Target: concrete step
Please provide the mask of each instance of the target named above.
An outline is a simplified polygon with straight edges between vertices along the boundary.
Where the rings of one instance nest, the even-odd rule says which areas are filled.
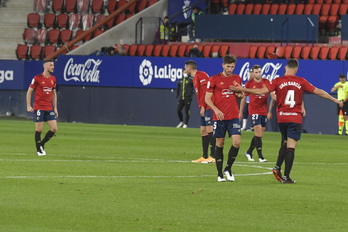
[[[28,9],[32,11],[34,11],[34,2],[33,0],[25,1],[27,0],[13,1],[13,0],[6,3],[6,7],[3,8],[3,10],[6,8],[23,8]]]

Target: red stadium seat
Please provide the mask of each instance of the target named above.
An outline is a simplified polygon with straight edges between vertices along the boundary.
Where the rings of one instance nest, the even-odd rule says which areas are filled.
[[[70,14],[69,19],[69,29],[74,31],[80,29],[81,29],[81,20],[82,16],[79,14]]]
[[[186,54],[185,54],[187,46],[186,44],[180,44],[178,48],[177,55],[179,57],[185,57]]]
[[[59,14],[57,17],[57,24],[59,28],[69,28],[69,15],[67,14]]]
[[[263,4],[263,6],[261,12],[262,15],[268,15],[271,7],[271,5],[267,3]]]
[[[68,29],[63,29],[62,31],[61,29],[60,35],[60,39],[62,44],[69,43],[67,42],[71,41],[72,37],[72,31]]]
[[[177,57],[177,53],[179,45],[177,44],[172,44],[171,46],[170,44],[169,56],[173,57]]]
[[[47,4],[47,0],[34,0],[34,11],[38,13],[44,13],[46,10]]]
[[[104,32],[102,29],[99,29],[95,30],[93,34],[93,38],[94,38],[100,35]]]
[[[329,59],[332,60],[337,60],[338,52],[339,48],[335,46],[334,46],[330,48],[329,55]]]
[[[45,28],[54,28],[56,25],[56,18],[55,14],[51,13],[48,13],[44,15],[44,24]]]
[[[265,58],[266,46],[262,45],[260,46],[259,46],[257,50],[256,57],[260,59],[264,59]]]
[[[91,4],[92,13],[97,14],[95,13],[104,14],[104,1],[102,0],[92,0],[92,6]]]
[[[127,53],[128,55],[129,47],[131,47],[127,44],[123,44],[123,46],[125,50]]]
[[[42,46],[34,44],[34,46],[33,44],[30,48],[30,58],[33,60],[38,60],[42,59],[42,50],[43,50]]]
[[[203,47],[203,51],[201,52],[203,52],[203,56],[206,58],[212,57],[210,55],[210,54],[212,46],[210,45],[206,45]]]
[[[273,15],[277,15],[278,14],[279,4],[274,3],[273,5],[272,3],[269,14]]]
[[[321,10],[321,14],[319,18],[319,28],[321,31],[325,30],[327,25],[326,24],[328,19],[331,6],[330,4],[323,4]]]
[[[239,15],[243,15],[244,14],[245,6],[246,8],[245,4],[241,3],[239,4],[238,5],[236,10],[236,14]]]
[[[159,57],[160,55],[161,57],[161,52],[163,45],[159,44],[155,45],[153,52],[153,56]]]
[[[302,48],[301,55],[302,59],[308,60],[309,58],[310,53],[311,49],[311,47],[309,46],[305,46]]]
[[[341,4],[339,10],[339,15],[343,15],[347,14],[348,4]]]
[[[340,6],[339,4],[332,4],[330,10],[330,16],[328,17],[327,24],[328,28],[330,32],[334,32],[335,30],[335,25],[337,25],[339,19],[338,14],[338,13]]]
[[[190,45],[187,45],[185,53],[185,56],[188,57],[189,51],[193,48],[193,44],[188,44]]]
[[[41,28],[37,30],[36,35],[36,42],[40,44],[45,44],[47,41],[47,30],[43,28]]]
[[[85,32],[83,29],[79,29],[81,30],[77,30],[76,33],[75,38],[81,35]],[[93,33],[92,33],[88,35],[83,39],[84,42],[87,41],[91,40],[93,35]]]
[[[347,58],[347,56],[348,48],[344,46],[343,46],[339,48],[338,53],[338,59],[341,60],[346,60]]]
[[[219,57],[220,45],[213,45],[211,49],[211,53],[210,51],[211,54],[211,57],[215,58]]]
[[[52,5],[52,9],[54,13],[63,13],[64,11],[64,0],[53,0]]]
[[[324,2],[324,0],[316,0],[316,3],[319,4],[323,4]]]
[[[29,13],[27,17],[27,26],[30,28],[37,28],[41,26],[40,23],[40,15],[37,13]]]
[[[293,49],[292,53],[292,57],[295,59],[300,59],[302,48],[301,46],[294,46]]]
[[[278,9],[278,13],[279,15],[283,15],[286,14],[288,6],[288,4],[282,3],[284,4],[280,4]],[[290,7],[290,5],[295,6],[293,4],[289,4]]]
[[[250,46],[249,51],[249,58],[254,59],[256,58],[256,54],[258,47],[256,46]]]
[[[130,56],[135,56],[137,51],[138,45],[137,44],[134,44],[130,45],[128,53]]]
[[[140,0],[137,5],[137,9],[139,12],[145,9],[147,5],[147,0]]]
[[[257,4],[254,5],[253,11],[253,15],[260,15],[261,13],[262,8],[262,4],[257,3]]]
[[[144,55],[147,56],[152,56],[153,52],[154,46],[153,44],[150,44],[146,45],[146,46]]]
[[[115,21],[116,25],[120,24],[121,23],[126,19],[126,15],[122,14],[118,15],[118,16]]]
[[[315,15],[320,15],[321,10],[322,6],[322,4],[314,4],[312,11],[312,14]]]
[[[295,11],[297,7],[295,4],[289,4],[286,10],[286,14],[289,15],[294,15],[295,13]]]
[[[97,24],[103,20],[105,19],[105,15],[104,14],[100,14],[96,16],[96,20],[95,24]],[[108,26],[104,25],[102,26],[98,27],[100,28],[105,28]]]
[[[315,1],[317,0],[308,0],[307,3],[310,4],[315,4]]]
[[[295,14],[298,15],[302,15],[304,11],[305,5],[301,3],[299,4],[297,4],[296,7]]]
[[[136,3],[138,2],[134,2],[131,6],[127,7],[129,8],[127,9],[130,14],[134,14],[135,13]]]
[[[165,45],[164,44],[162,48],[161,55],[164,57],[168,57],[169,51],[170,49],[170,45],[166,44]]]
[[[117,0],[109,0],[108,3],[107,9],[108,9],[109,14],[113,13],[116,9],[117,5]]]
[[[58,29],[53,29],[49,30],[47,35],[48,39],[48,42],[51,44],[58,44],[59,40],[60,32]]]
[[[53,45],[46,45],[43,49],[43,58],[45,58],[50,55],[54,53],[57,49],[57,47]]]
[[[68,13],[77,13],[77,0],[69,0],[65,2],[65,8]]]
[[[90,0],[77,0],[77,12],[81,14],[87,14],[89,9],[90,4]]]
[[[16,55],[18,60],[27,60],[29,57],[29,46],[25,44],[18,44],[17,47],[16,51]]]
[[[311,15],[313,10],[314,4],[306,4],[305,7],[304,11],[304,15]]]
[[[139,44],[137,50],[137,55],[140,56],[144,56],[145,51],[146,47],[144,44]]]
[[[115,22],[115,18],[112,18],[114,19],[110,19],[109,22],[108,20],[106,24],[108,29],[109,29],[115,26],[116,25]]]
[[[127,14],[125,20],[126,20],[132,17],[133,16],[135,15],[133,14]]]
[[[36,37],[36,30],[32,28],[26,28],[24,31],[23,35],[23,39],[26,44],[31,44],[35,43]]]
[[[312,47],[312,48],[310,52],[310,58],[312,58],[314,60],[318,60],[319,53],[320,49],[320,47],[316,46]]]
[[[276,58],[275,49],[276,51],[275,46],[271,45],[269,45],[266,50],[266,56],[268,59],[272,59]]]
[[[117,9],[121,8],[121,7],[127,3],[127,0],[118,0]]]
[[[276,54],[278,58],[284,58],[285,52],[285,47],[278,47],[276,51]]]
[[[230,47],[228,46],[230,45],[221,45],[220,48],[219,53],[219,57],[223,57],[228,54],[229,54]]]
[[[323,47],[321,47],[319,53],[319,58],[322,60],[327,60],[328,58],[328,56],[330,48],[325,46]]]
[[[285,50],[284,55],[285,59],[291,59],[292,56],[293,46],[289,45],[285,47]]]
[[[244,15],[251,15],[253,11],[254,5],[255,4],[250,3],[246,5],[245,8]]]
[[[90,29],[93,25],[94,21],[94,16],[95,18],[94,14],[86,14],[84,15],[83,15],[81,20],[82,22],[82,29],[85,30],[85,31]]]
[[[236,13],[237,8],[237,4],[233,3],[231,4],[230,4],[228,12],[229,12],[229,15],[235,15]]]

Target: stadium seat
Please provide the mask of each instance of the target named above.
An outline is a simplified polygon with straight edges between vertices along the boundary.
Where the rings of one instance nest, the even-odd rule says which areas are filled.
[[[69,0],[65,2],[65,8],[68,13],[77,13],[77,0]]]
[[[263,59],[265,58],[266,46],[262,45],[257,48],[256,58]]]
[[[18,60],[27,60],[29,57],[29,46],[25,44],[18,44],[17,47],[16,51],[16,55]]]
[[[319,58],[322,60],[327,60],[328,58],[328,56],[330,48],[326,46],[322,47],[321,47],[319,51]]]
[[[69,19],[69,29],[73,31],[75,31],[79,29],[81,29],[81,20],[82,16],[79,14],[70,14]]]
[[[309,58],[310,53],[311,49],[311,47],[309,46],[305,46],[302,48],[301,55],[302,59],[308,60]]]
[[[81,35],[85,32],[83,29],[79,29],[81,30],[77,30],[76,33],[75,38]],[[83,39],[84,42],[88,41],[92,39],[93,33],[90,34]]]
[[[228,11],[229,15],[235,15],[236,13],[237,8],[237,4],[233,3],[231,5],[230,3],[229,10]]]
[[[293,50],[293,46],[289,45],[285,47],[284,58],[287,59],[291,59]]]
[[[246,8],[245,4],[241,3],[237,5],[236,14],[239,15],[243,15],[244,14],[245,6]]]
[[[46,13],[44,16],[44,24],[45,28],[54,28],[56,25],[56,18],[55,14],[51,13]]]
[[[161,55],[164,57],[168,57],[170,48],[170,45],[166,44],[164,44],[162,48]]]
[[[185,52],[186,52],[187,45],[185,44],[180,44],[178,48],[177,55],[179,57],[184,57],[186,56]]]
[[[230,47],[228,46],[230,45],[221,45],[220,48],[219,53],[219,57],[223,57],[228,54],[229,54]]]
[[[97,24],[103,20],[105,19],[105,15],[103,14],[99,14],[96,16],[96,20],[95,24]],[[103,25],[98,28],[102,28],[105,29],[107,26],[108,25]]]
[[[288,4],[283,3],[279,5],[278,12],[279,15],[285,15],[287,11],[288,5]],[[294,6],[294,4],[289,4],[289,8],[290,6],[290,5]]]
[[[339,19],[338,14],[338,13],[340,6],[339,4],[332,4],[330,10],[330,15],[327,20],[327,26],[330,33],[337,31],[335,30],[335,26],[337,25]]]
[[[177,45],[179,44],[172,44],[171,46],[170,44],[169,56],[173,57],[177,57],[177,51],[179,46]]]
[[[108,29],[109,29],[115,26],[116,25],[115,22],[115,18],[110,19],[109,22],[108,20],[106,24]]]
[[[121,7],[127,3],[127,0],[118,0],[117,9],[121,8]]]
[[[72,37],[72,31],[68,29],[64,29],[60,31],[60,41],[62,44],[69,43],[67,42],[71,41]]]
[[[63,13],[64,11],[64,0],[53,0],[52,3],[52,9],[54,13]]]
[[[315,2],[318,4],[323,4],[324,2],[324,0],[316,0]]]
[[[301,3],[299,4],[297,4],[296,7],[295,14],[298,15],[302,15],[304,11],[305,5]]]
[[[140,56],[144,56],[145,51],[146,47],[144,44],[139,44],[137,50],[137,55]]]
[[[276,54],[278,58],[284,58],[285,52],[285,47],[278,47],[276,50]]]
[[[163,45],[162,44],[158,44],[154,46],[153,52],[153,56],[159,57],[160,55],[161,57],[161,52]]]
[[[148,56],[152,56],[153,52],[154,46],[153,44],[148,44],[147,46],[146,44],[144,55],[150,57]]]
[[[188,44],[190,45],[187,45],[185,53],[185,56],[188,57],[189,51],[193,48],[193,44]]]
[[[81,14],[87,14],[89,10],[90,2],[90,0],[77,0],[77,12]],[[92,1],[93,3],[93,0]]]
[[[262,8],[262,4],[257,3],[257,4],[254,5],[253,11],[253,15],[260,15],[261,13]]]
[[[203,47],[202,54],[203,52],[203,57],[207,58],[211,57],[210,54],[210,53],[212,46],[210,45],[206,45]]]
[[[117,4],[117,0],[109,0],[108,2],[107,9],[110,15],[112,13],[116,10]]]
[[[43,49],[43,58],[45,58],[50,55],[54,53],[57,49],[57,47],[53,45],[46,45]]]
[[[277,58],[275,52],[276,48],[275,50],[275,46],[271,45],[269,45],[266,50],[266,56],[268,59],[272,59]]]
[[[94,14],[87,14],[83,15],[81,20],[82,22],[82,29],[86,31],[90,29],[93,25],[94,21],[94,16],[95,18]]]
[[[313,10],[314,4],[306,4],[304,10],[303,14],[306,15],[311,15]]]
[[[36,42],[40,44],[45,44],[47,41],[47,30],[43,28],[41,28],[37,30],[36,35]]]
[[[57,29],[52,29],[48,31],[47,36],[48,42],[51,44],[58,44],[59,42],[60,31]]]
[[[310,58],[314,60],[318,60],[319,56],[318,58],[319,54],[320,48],[321,47],[316,46],[312,47],[312,48],[310,52]]]
[[[249,51],[249,58],[254,59],[256,58],[256,54],[258,47],[256,46],[250,46]]]
[[[211,53],[211,57],[215,58],[219,57],[220,45],[213,45],[211,48],[210,55]]]
[[[332,60],[337,60],[338,52],[339,48],[335,46],[334,46],[330,48],[329,55],[329,59]]]
[[[228,1],[230,0],[220,0],[220,2],[224,8],[227,8],[228,6]]]
[[[93,38],[94,38],[100,35],[104,32],[103,29],[99,29],[95,30],[93,34]]]
[[[246,5],[245,8],[244,15],[251,15],[253,12],[254,4],[250,3]]]
[[[292,53],[292,57],[295,59],[300,59],[301,55],[302,47],[300,46],[294,46],[293,49]]]
[[[123,46],[125,50],[127,53],[128,55],[129,47],[131,47],[127,44],[123,44]]]
[[[346,46],[343,46],[339,48],[338,53],[338,59],[341,60],[345,60],[347,59],[347,55],[348,49]]]
[[[23,35],[23,39],[26,44],[31,44],[35,43],[36,37],[36,30],[32,28],[25,28],[24,31]]]
[[[129,48],[128,55],[131,56],[135,56],[136,54],[138,45],[136,44],[131,44]]]
[[[128,15],[127,13],[125,20],[126,20],[132,17],[133,16],[135,15],[130,13]]]
[[[315,4],[316,0],[307,0],[307,4]]]
[[[339,10],[339,15],[346,15],[347,14],[348,4],[341,4]]]
[[[97,14],[95,13],[104,14],[104,1],[102,0],[92,0],[92,4],[91,7],[92,13]]]
[[[267,3],[263,4],[263,6],[261,12],[262,15],[268,15],[271,7],[271,5]]]
[[[63,14],[59,14],[57,17],[57,22],[58,28],[69,28],[69,15],[67,14],[61,13]]]
[[[331,5],[329,4],[323,4],[321,9],[321,13],[319,17],[319,30],[322,31],[326,30],[327,24],[327,22],[329,15]]]
[[[137,5],[137,8],[138,12],[139,12],[145,9],[147,5],[147,0],[140,0]]]
[[[27,17],[27,26],[30,28],[37,28],[41,26],[40,23],[40,15],[37,13],[29,13]]]
[[[314,4],[312,11],[312,13],[310,14],[316,15],[320,15],[321,10],[322,6],[322,4]]]
[[[122,14],[121,14],[119,15],[118,15],[115,21],[116,25],[120,24],[121,23],[126,19],[126,15]]]
[[[131,6],[129,6],[127,10],[128,10],[128,14],[134,14],[135,13],[136,3],[138,2],[133,3]]]
[[[272,3],[269,14],[272,15],[277,15],[279,7],[279,4],[274,3],[273,5]]]
[[[295,4],[289,4],[286,10],[286,14],[289,15],[294,15],[295,13],[295,11],[297,7]]]
[[[34,0],[34,11],[37,13],[45,13],[46,11],[47,4],[47,0]]]
[[[30,48],[30,59],[34,60],[38,60],[42,59],[42,50],[43,50],[42,46],[34,44],[34,46],[33,44]]]

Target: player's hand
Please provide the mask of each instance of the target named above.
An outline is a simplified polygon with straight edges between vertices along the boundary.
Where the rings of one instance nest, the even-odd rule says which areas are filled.
[[[205,117],[205,107],[202,106],[200,109],[200,115],[203,117]]]
[[[27,111],[29,112],[33,112],[33,108],[31,106],[27,106]]]
[[[342,101],[338,101],[340,102],[338,103],[340,108],[342,108],[344,103]]]
[[[54,110],[56,118],[58,118],[58,110],[54,109],[56,110]]]
[[[232,86],[229,86],[229,89],[233,91],[239,93],[237,92],[242,92],[243,91],[243,87],[239,84],[237,82],[233,83],[236,84],[234,86],[230,85]]]
[[[303,107],[302,110],[301,109],[303,117],[306,117],[306,111]]]
[[[236,92],[235,94],[237,98],[242,99],[244,97],[244,93],[242,92],[237,92],[239,93]]]
[[[273,115],[272,116],[272,112],[268,112],[267,117],[268,120],[271,120]]]
[[[221,121],[224,120],[224,113],[222,112],[218,109],[214,111],[215,115],[216,115],[217,119]]]

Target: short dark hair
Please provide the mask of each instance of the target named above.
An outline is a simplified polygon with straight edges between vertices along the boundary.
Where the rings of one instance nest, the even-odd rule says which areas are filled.
[[[196,70],[197,69],[197,65],[195,61],[191,60],[188,61],[187,62],[186,60],[185,65],[192,67],[191,68]]]
[[[236,57],[234,55],[228,54],[229,55],[225,55],[223,59],[223,63],[226,64],[236,63]]]
[[[251,70],[252,73],[255,69],[260,69],[262,67],[259,65],[254,65]]]
[[[345,78],[346,80],[346,76],[343,74],[341,74],[340,73],[339,78]]]
[[[191,8],[193,9],[191,10],[196,10],[200,11],[200,8],[196,6],[195,6]]]
[[[48,62],[54,62],[54,60],[52,59],[46,59],[48,60],[44,60],[43,63],[44,64]]]
[[[299,64],[297,59],[290,59],[287,63],[286,67],[287,66],[289,68],[294,69],[299,67]]]

